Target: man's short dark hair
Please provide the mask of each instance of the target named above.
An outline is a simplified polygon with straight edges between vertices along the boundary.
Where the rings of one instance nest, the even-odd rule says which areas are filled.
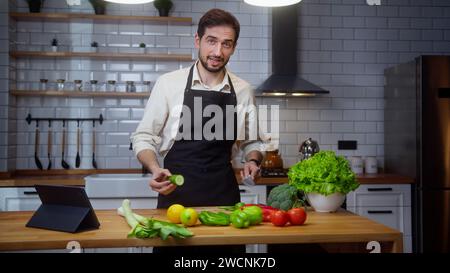
[[[221,9],[211,9],[202,16],[199,22],[198,26],[197,33],[201,40],[205,32],[205,29],[209,27],[220,26],[226,25],[232,27],[235,32],[235,39],[234,43],[235,45],[239,37],[240,29],[240,25],[237,19],[230,13]]]

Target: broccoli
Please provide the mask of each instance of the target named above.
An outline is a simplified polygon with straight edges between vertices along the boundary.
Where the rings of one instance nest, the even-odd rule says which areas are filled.
[[[283,210],[288,210],[294,207],[303,206],[303,200],[298,197],[298,190],[294,186],[287,184],[283,184],[273,188],[269,194],[267,201],[268,205]]]

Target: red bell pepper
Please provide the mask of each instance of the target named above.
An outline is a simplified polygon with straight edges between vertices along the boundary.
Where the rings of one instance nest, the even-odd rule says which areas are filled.
[[[257,206],[261,208],[263,213],[263,222],[271,222],[271,216],[274,211],[278,211],[278,209],[271,206],[266,205],[262,204],[245,204],[241,209],[245,207],[253,206]]]

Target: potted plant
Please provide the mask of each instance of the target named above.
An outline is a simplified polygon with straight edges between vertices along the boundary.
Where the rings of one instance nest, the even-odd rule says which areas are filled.
[[[156,0],[152,3],[154,3],[154,7],[158,10],[159,14],[159,16],[166,17],[169,15],[169,12],[173,5],[172,1],[170,0]]]
[[[91,44],[91,48],[92,52],[98,52],[98,43],[95,41],[94,40]]]
[[[53,38],[51,42],[52,50],[53,52],[57,52],[58,42],[59,41],[55,38]]]
[[[356,180],[356,176],[350,169],[348,161],[342,156],[338,156],[332,151],[320,151],[308,159],[299,162],[290,168],[288,172],[289,184],[294,186],[305,194],[310,205],[318,212],[334,212],[341,206],[345,199],[346,194],[358,188],[359,184]]]
[[[146,45],[146,44],[142,42],[142,43],[139,44],[140,51],[141,53],[145,53]]]
[[[89,0],[89,1],[93,7],[95,12],[95,14],[100,15],[104,15],[105,13],[107,2],[103,0]]]
[[[39,13],[43,4],[44,0],[26,0],[28,4],[29,8],[29,11],[32,13]]]

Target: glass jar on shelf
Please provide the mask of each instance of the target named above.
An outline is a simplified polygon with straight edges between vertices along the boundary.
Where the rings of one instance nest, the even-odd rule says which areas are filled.
[[[108,80],[107,83],[106,91],[111,92],[116,92],[116,81],[114,80]]]
[[[57,84],[57,91],[64,91],[65,85],[65,79],[58,79],[56,80]]]
[[[126,92],[131,93],[136,92],[136,88],[134,84],[134,81],[126,81]]]
[[[98,81],[96,80],[90,80],[90,90],[93,92],[99,91],[98,88]]]
[[[40,79],[40,85],[39,90],[44,91],[46,91],[48,89],[47,82],[48,84],[48,79]]]
[[[142,92],[150,93],[151,91],[150,87],[151,81],[144,81],[143,83],[143,87]]]
[[[82,80],[74,80],[74,84],[73,89],[75,91],[82,91]]]

